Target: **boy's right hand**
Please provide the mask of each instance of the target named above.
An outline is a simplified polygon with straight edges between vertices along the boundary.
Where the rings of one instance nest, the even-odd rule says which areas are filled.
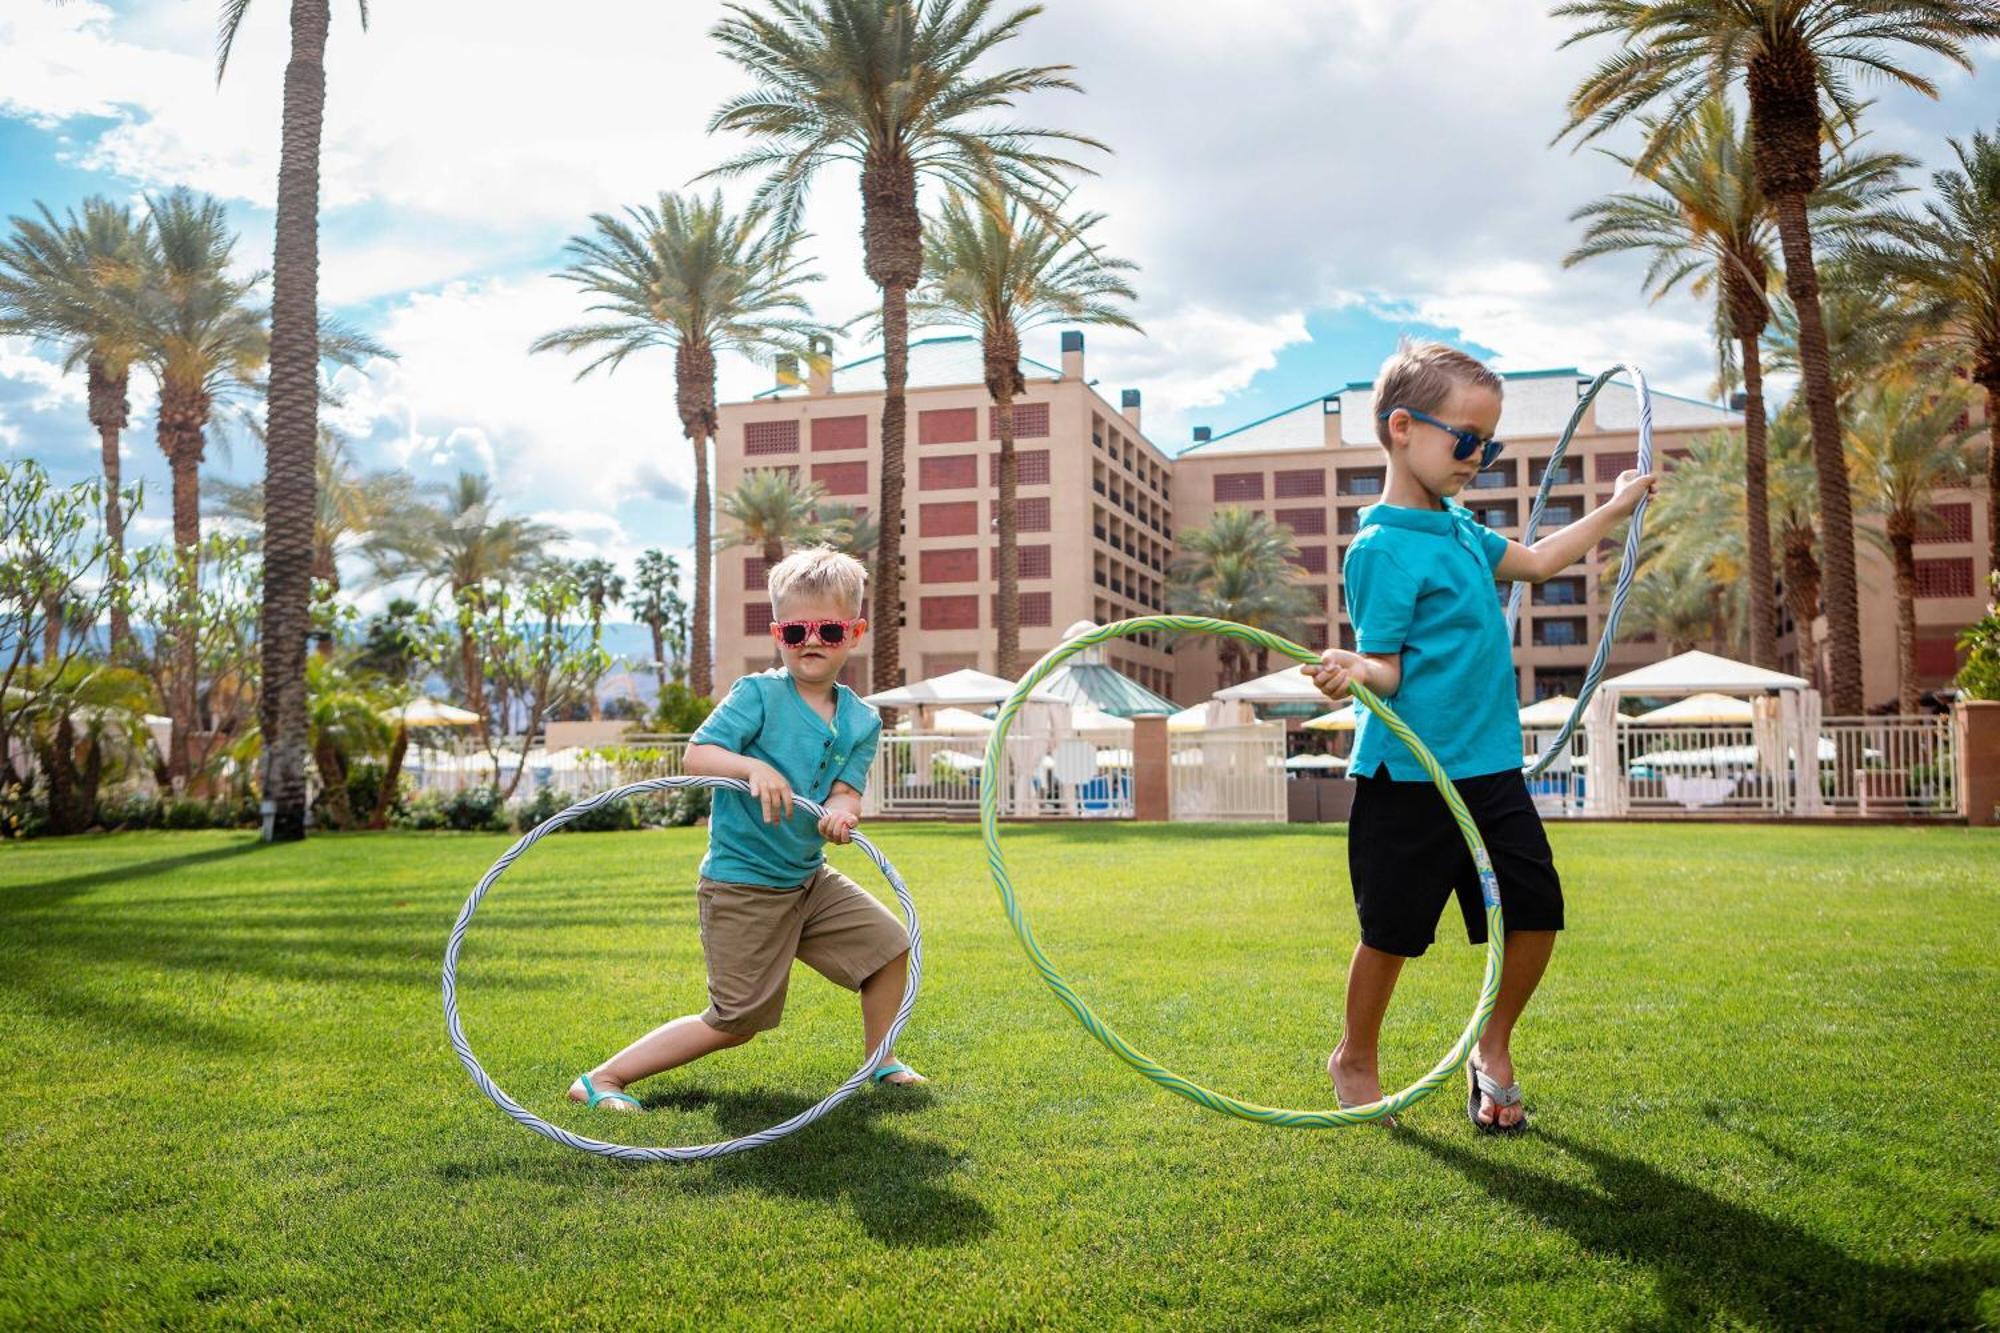
[[[790,818],[793,808],[793,792],[787,779],[775,767],[761,760],[752,760],[746,777],[753,797],[762,804],[764,822],[774,824]]]
[[[1301,664],[1300,671],[1312,678],[1316,687],[1330,699],[1338,701],[1348,697],[1350,683],[1364,674],[1366,659],[1356,652],[1334,648],[1324,650],[1320,664]]]

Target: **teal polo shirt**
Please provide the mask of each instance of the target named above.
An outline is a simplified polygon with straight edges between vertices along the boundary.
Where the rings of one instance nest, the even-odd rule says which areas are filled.
[[[776,668],[742,677],[691,738],[691,743],[710,744],[769,763],[786,777],[796,794],[823,804],[836,780],[863,791],[882,729],[879,714],[844,685],[834,684],[835,714],[832,726],[804,699],[786,669]],[[788,889],[802,887],[823,864],[823,843],[814,817],[796,805],[790,818],[775,824],[764,823],[760,801],[737,790],[716,788],[713,795],[709,828],[709,847],[699,873],[714,880]]]
[[[1494,573],[1509,540],[1478,522],[1464,506],[1448,498],[1442,511],[1377,504],[1360,511],[1358,533],[1343,562],[1342,576],[1358,652],[1402,655],[1402,679],[1389,703],[1431,750],[1451,779],[1519,770],[1524,759],[1510,644]],[[1425,781],[1428,777],[1402,742],[1363,708],[1349,772],[1373,777],[1383,765],[1397,781]]]

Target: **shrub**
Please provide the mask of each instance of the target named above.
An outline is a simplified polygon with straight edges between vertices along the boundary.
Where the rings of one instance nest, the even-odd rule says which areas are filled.
[[[446,796],[436,792],[420,792],[405,802],[393,820],[395,827],[416,830],[438,830],[504,832],[508,829],[506,814],[498,793],[492,787],[475,787]]]
[[[653,803],[640,798],[626,798],[599,807],[580,816],[563,826],[562,832],[610,832],[634,830],[649,825],[654,814]],[[525,834],[585,797],[570,797],[545,787],[532,799],[517,806],[514,820],[516,829]]]
[[[156,795],[136,791],[102,798],[97,805],[96,822],[107,830],[141,830],[162,827],[162,803]]]
[[[10,783],[0,789],[0,839],[23,839],[37,836],[47,830],[48,814],[46,804],[30,784]]]
[[[712,789],[707,787],[690,787],[670,790],[661,802],[662,822],[666,827],[687,827],[709,817],[711,810]]]

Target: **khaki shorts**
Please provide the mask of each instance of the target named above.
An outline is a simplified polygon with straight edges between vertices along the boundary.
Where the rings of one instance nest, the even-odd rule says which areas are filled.
[[[782,1014],[794,957],[846,989],[858,990],[863,981],[909,949],[906,928],[877,900],[849,878],[825,864],[801,889],[785,889],[698,879],[699,927],[707,968],[710,1005],[700,1017],[719,1032],[744,1035],[777,1027]]]

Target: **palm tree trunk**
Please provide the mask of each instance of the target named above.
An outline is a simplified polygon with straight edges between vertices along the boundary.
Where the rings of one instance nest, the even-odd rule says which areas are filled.
[[[260,631],[260,723],[265,738],[264,797],[276,811],[268,826],[271,841],[296,841],[305,837],[308,738],[305,662],[316,540],[318,318],[316,301],[318,176],[325,97],[325,50],[331,13],[327,0],[291,0],[291,53],[285,70],[276,219],[265,491],[264,592]]]
[[[110,656],[114,661],[123,658],[130,639],[129,614],[125,599],[124,517],[120,489],[122,483],[121,434],[129,417],[128,374],[111,374],[99,358],[91,358],[88,367],[88,417],[99,432],[102,464],[105,479],[104,520],[107,541],[110,547],[107,578],[113,588],[110,603]]]
[[[1793,619],[1803,672],[1816,690],[1824,687],[1812,639],[1812,625],[1817,614],[1819,577],[1817,560],[1813,552],[1813,534],[1808,526],[1787,527],[1783,540],[1783,570],[1787,607]]]
[[[367,827],[378,830],[385,828],[393,805],[409,741],[409,733],[406,725],[399,723],[392,744],[374,808]]]
[[[874,597],[872,684],[878,692],[900,685],[901,565],[903,499],[905,475],[906,393],[908,348],[907,287],[892,285],[882,288],[885,391],[881,431],[882,453]]]
[[[1988,565],[1989,577],[2000,573],[2000,373],[1985,381],[1986,396],[1988,445],[1986,467],[1988,541],[1989,545]],[[1995,349],[1994,354],[1987,359],[2000,369],[2000,349]]]
[[[468,627],[461,630],[460,647],[461,664],[468,710],[478,714],[477,739],[484,745],[490,736],[483,677],[473,631]]]
[[[661,620],[656,616],[648,616],[647,621],[651,634],[653,652],[652,657],[657,683],[663,687],[665,682],[665,647]]]
[[[1764,405],[1759,340],[1754,334],[1740,339],[1745,399],[1745,488],[1749,577],[1750,653],[1752,664],[1769,670],[1776,666],[1774,579],[1768,492],[1767,422]]]
[[[199,468],[205,452],[204,432],[211,400],[205,391],[169,381],[162,386],[157,428],[159,442],[171,471],[173,541],[176,548],[176,576],[180,585],[175,639],[167,702],[172,727],[167,764],[170,785],[176,794],[185,794],[192,769],[192,734],[197,718],[197,642],[199,635]]]
[[[333,744],[323,736],[312,749],[324,791],[329,820],[336,829],[351,828],[353,821],[352,810],[347,791],[345,766]]]
[[[695,456],[695,484],[694,549],[691,554],[695,564],[693,600],[689,630],[690,686],[696,697],[711,697],[713,692],[713,672],[710,622],[713,593],[713,506],[709,476],[708,436],[704,433],[693,441]],[[656,653],[660,653],[660,631],[655,625]]]
[[[1786,268],[1786,287],[1795,309],[1801,369],[1807,401],[1817,485],[1821,534],[1822,606],[1829,628],[1830,712],[1837,716],[1859,716],[1866,710],[1861,664],[1855,544],[1851,496],[1839,410],[1832,379],[1804,193],[1783,193],[1774,198]]]
[[[996,622],[998,675],[1010,681],[1020,676],[1020,633],[1018,537],[1017,519],[1018,461],[1015,446],[1013,380],[1019,373],[1018,339],[1009,328],[990,333],[986,370],[987,382],[995,403],[999,442],[998,559],[998,592]]]
[[[1892,516],[1888,526],[1897,605],[1898,691],[1898,711],[1905,715],[1915,714],[1919,710],[1920,694],[1917,682],[1915,597],[1916,585],[1912,524]]]

